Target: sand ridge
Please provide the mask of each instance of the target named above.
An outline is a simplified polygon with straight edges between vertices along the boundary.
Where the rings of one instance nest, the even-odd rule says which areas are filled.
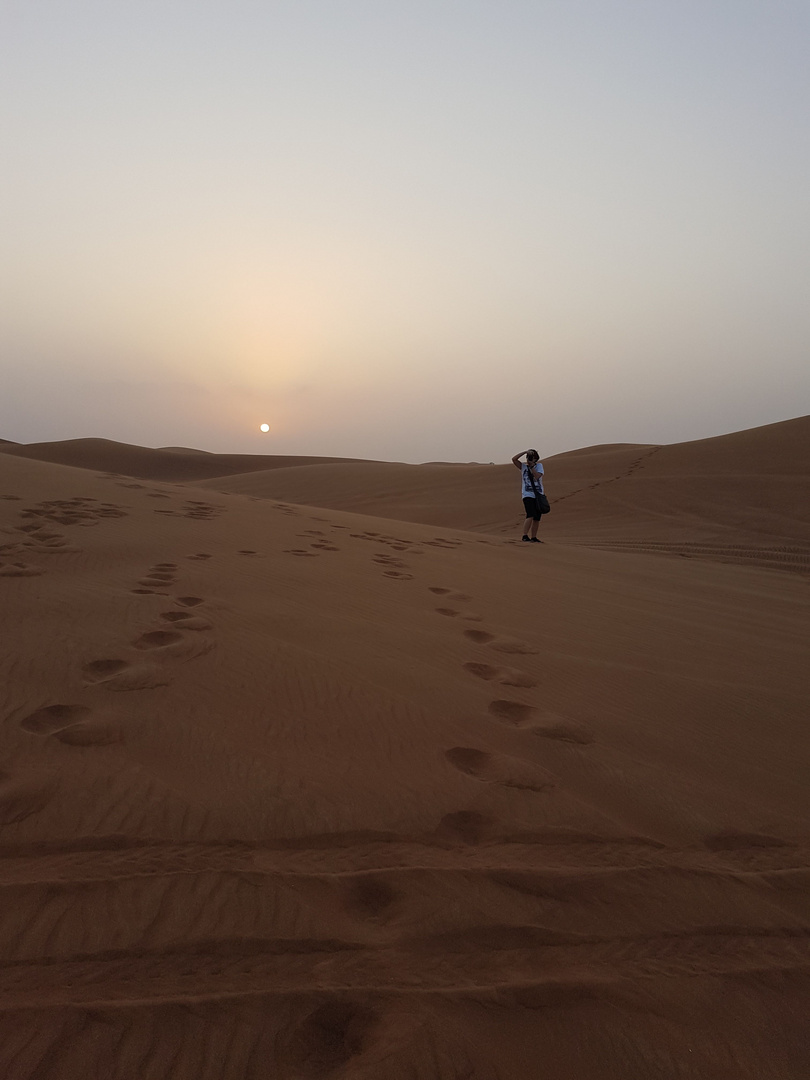
[[[533,1076],[804,1077],[808,1058],[805,1012],[810,988],[810,806],[806,720],[806,578],[794,568],[664,556],[633,544],[657,511],[646,470],[666,449],[621,447],[579,454],[581,474],[558,475],[559,490],[622,464],[641,509],[625,494],[625,535],[599,502],[589,528],[577,492],[555,509],[560,531],[533,549],[510,534],[391,519],[384,491],[376,515],[244,493],[0,453],[0,734],[0,879],[6,898],[1,917],[0,1062],[4,1076],[57,1080],[76,1076],[508,1079]],[[447,483],[432,465],[419,481],[422,504],[440,507]],[[784,545],[803,549],[802,509],[783,507]],[[705,545],[705,517],[677,543]],[[766,507],[758,529],[743,530],[741,546],[774,525]],[[361,476],[366,465],[319,465]],[[675,464],[659,478],[666,496]]]

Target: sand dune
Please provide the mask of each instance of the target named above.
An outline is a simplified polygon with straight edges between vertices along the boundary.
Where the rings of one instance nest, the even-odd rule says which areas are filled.
[[[130,447],[65,444],[0,452],[0,719],[0,873],[6,901],[1,912],[0,1075],[22,1080],[86,1077],[385,1080],[674,1077],[804,1079],[810,1058],[806,1019],[810,995],[810,743],[807,733],[807,537],[807,420],[692,444],[590,448],[546,461],[552,506],[542,548],[515,543],[515,470],[510,466],[416,466],[324,460],[240,470],[199,485],[189,460],[222,469],[222,456]],[[756,563],[754,546],[798,552],[783,564]],[[695,559],[671,558],[676,546],[716,549]],[[719,561],[723,545],[748,552],[741,564]],[[684,484],[691,510],[671,509]],[[739,502],[755,475],[757,499]]]
[[[619,551],[749,563],[808,572],[810,565],[810,418],[806,417],[717,438],[670,446],[616,445],[587,448],[545,459],[546,486],[554,511],[543,521],[543,537],[560,542],[593,544]],[[335,462],[256,471],[203,481],[202,487],[247,495],[506,536],[514,535],[521,519],[517,474],[511,465],[408,465],[384,463]]]
[[[3,447],[1,452],[41,461],[124,475],[139,479],[178,482],[277,468],[298,464],[322,464],[352,460],[339,458],[211,454],[190,448],[172,447],[157,449],[145,448],[103,439],[90,438],[48,443],[22,444],[11,443]]]

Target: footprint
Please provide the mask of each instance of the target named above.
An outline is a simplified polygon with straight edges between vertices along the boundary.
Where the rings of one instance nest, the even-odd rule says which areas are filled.
[[[489,713],[516,726],[527,726],[536,710],[533,706],[506,699],[500,699],[490,702],[488,708]]]
[[[163,648],[174,644],[182,639],[182,634],[175,631],[158,630],[145,633],[133,643],[134,647],[140,649],[147,650]]]
[[[457,617],[459,614],[459,612],[455,610],[450,608],[435,608],[436,613],[449,617]]]
[[[458,770],[478,780],[523,790],[542,791],[553,787],[553,781],[550,775],[544,770],[530,762],[505,755],[496,754],[469,747],[455,747],[445,752],[445,757]]]
[[[199,616],[195,616],[186,611],[172,611],[163,613],[161,617],[171,622],[180,629],[196,631],[208,630],[212,628],[212,624],[207,620]]]
[[[457,602],[467,602],[471,600],[470,596],[466,594],[458,592],[449,593],[448,598]]]
[[[413,577],[413,575],[403,573],[398,571],[392,570],[387,570],[383,572],[383,576],[403,580],[411,580]]]
[[[298,549],[285,549],[284,553],[288,553],[300,557],[319,557],[316,552],[309,552],[304,550]]]
[[[533,648],[524,642],[511,639],[499,639],[498,641],[494,641],[491,647],[496,651],[507,654],[526,655],[537,655],[538,650]]]
[[[0,771],[0,824],[6,825],[21,821],[42,810],[50,798],[56,782],[52,779],[43,780],[42,775],[14,776]]]
[[[371,1033],[379,1022],[378,1013],[364,1002],[353,1001],[342,994],[331,994],[328,999],[319,1004],[293,1028],[282,1051],[282,1066],[278,1075],[301,1077],[324,1077],[336,1075],[348,1075],[351,1061],[360,1055],[371,1040]]]
[[[442,595],[447,594],[451,591],[449,589],[441,587],[429,587],[429,591],[437,595]]]
[[[110,722],[89,720],[76,723],[53,733],[54,737],[62,743],[73,746],[102,746],[122,742],[123,736],[121,729]]]
[[[140,663],[136,664],[126,664],[117,672],[105,678],[95,680],[107,690],[117,692],[127,692],[143,690],[149,690],[169,684],[169,679],[165,671],[150,663]]]
[[[126,661],[118,659],[99,659],[85,664],[82,669],[86,681],[90,683],[96,683],[103,682],[112,677],[118,674],[129,666]]]
[[[195,607],[204,602],[202,598],[191,596],[177,597],[177,603],[187,607]]]
[[[56,704],[39,709],[21,720],[21,727],[28,732],[39,735],[49,735],[81,721],[90,715],[91,710],[87,706]]]
[[[255,556],[259,553],[257,551],[248,549],[240,549],[237,553],[242,555],[251,556]]]
[[[407,564],[401,559],[391,556],[383,554],[378,554],[373,556],[373,562],[391,567],[405,568]]]
[[[494,641],[494,635],[485,631],[471,629],[467,629],[463,631],[465,637],[474,642],[482,644],[488,643]]]
[[[528,688],[537,686],[537,682],[525,673],[511,668],[501,668],[483,663],[470,662],[462,665],[469,673],[486,681],[498,681],[501,685]]]
[[[590,732],[580,726],[562,722],[554,722],[552,723],[532,726],[531,730],[533,734],[553,740],[578,745],[588,745],[594,743],[594,738]]]
[[[4,564],[0,565],[0,576],[7,577],[28,577],[39,576],[45,573],[43,569],[24,562],[19,562],[11,564]]]
[[[209,553],[197,553],[186,557],[190,560],[206,560],[212,557]]]
[[[501,669],[485,663],[469,662],[462,665],[464,669],[476,677],[488,681],[492,681],[496,679]]]
[[[399,896],[383,877],[373,873],[362,872],[357,875],[351,875],[347,883],[346,906],[355,914],[365,919],[375,920],[387,914]]]

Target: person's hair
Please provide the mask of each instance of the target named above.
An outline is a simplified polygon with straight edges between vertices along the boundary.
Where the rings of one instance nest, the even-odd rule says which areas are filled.
[[[539,456],[538,452],[534,449],[528,450],[526,455],[527,461],[532,460],[537,461],[539,460]]]

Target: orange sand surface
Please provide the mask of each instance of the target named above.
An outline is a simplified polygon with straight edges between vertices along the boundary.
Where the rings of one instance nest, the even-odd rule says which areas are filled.
[[[544,460],[552,512],[540,526],[544,545],[520,544],[519,476],[511,465],[410,465],[342,459],[216,455],[175,447],[153,450],[94,439],[0,448],[0,886],[0,1078],[12,1080],[684,1080],[806,1080],[810,1072],[810,739],[808,727],[810,552],[810,417],[679,446],[597,446]]]

